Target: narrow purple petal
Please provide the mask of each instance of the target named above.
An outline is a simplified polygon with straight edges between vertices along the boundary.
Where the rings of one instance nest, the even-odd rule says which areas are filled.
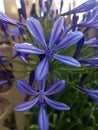
[[[24,18],[26,19],[27,18],[26,9],[26,5],[25,0],[22,0],[20,1],[22,10],[21,12]]]
[[[70,23],[69,25],[65,27],[62,35],[64,36],[68,31],[71,27]]]
[[[39,6],[41,10],[41,8],[43,3],[42,0],[39,0]]]
[[[38,65],[35,72],[35,79],[38,81],[43,80],[47,74],[48,72],[49,66],[48,59],[45,57]]]
[[[47,11],[47,15],[49,12],[51,7],[52,1],[53,0],[47,0],[46,2],[45,0],[45,4]]]
[[[16,83],[16,87],[22,92],[28,95],[34,95],[32,96],[36,95],[34,96],[38,95],[38,92],[31,87],[26,81],[22,80],[18,80]]]
[[[84,45],[88,45],[93,44],[97,41],[97,38],[95,37],[93,38],[88,40],[84,42]]]
[[[46,78],[44,78],[44,79],[40,81],[38,87],[39,85],[39,92],[43,91],[44,93],[45,87]]]
[[[64,2],[65,1],[61,0],[60,3],[60,14],[61,14]]]
[[[98,47],[98,45],[94,44],[96,45],[92,45],[91,47],[97,49]]]
[[[44,54],[45,52],[45,51],[36,47],[29,43],[22,43],[20,44],[16,43],[14,47],[15,50],[21,52],[29,54]]]
[[[73,14],[72,22],[72,26],[73,24],[75,26],[77,23],[79,18],[80,17],[75,14]],[[74,30],[75,30],[74,26],[73,29]]]
[[[54,24],[53,27],[50,38],[49,47],[50,48],[51,48],[53,44],[54,44],[58,37],[60,33],[63,26],[64,20],[64,18],[62,16],[58,18]]]
[[[43,19],[44,19],[47,13],[46,7],[43,5],[42,4],[41,11],[41,15]]]
[[[13,26],[9,28],[9,31],[10,35],[15,36],[21,36],[21,33],[18,27],[14,26]]]
[[[38,96],[37,98],[36,98],[32,100],[19,105],[14,108],[14,110],[20,112],[25,111],[31,108],[38,102],[39,98]]]
[[[32,87],[32,85],[35,79],[35,70],[32,70],[29,75],[29,83]]]
[[[78,90],[79,89],[89,96],[94,100],[95,100],[96,103],[98,103],[98,90],[89,90],[89,89],[78,86]]]
[[[69,56],[66,56],[55,54],[52,56],[59,61],[63,62],[63,63],[71,66],[80,67],[81,66],[79,62],[75,59]]]
[[[40,105],[39,108],[40,106],[39,110],[40,109],[39,111],[38,120],[39,129],[42,130],[49,130],[49,125],[48,116],[46,111],[44,107],[44,105]]]
[[[54,50],[60,50],[65,48],[71,46],[79,41],[83,36],[82,32],[78,31],[74,31],[76,32],[72,32],[68,34],[63,38],[59,44],[57,44],[57,46],[52,49]]]
[[[98,66],[98,57],[93,57],[91,58],[87,58],[78,60],[81,62],[79,63],[83,63],[96,66],[97,64]]]
[[[77,13],[85,12],[90,10],[94,8],[95,6],[96,8],[97,2],[96,0],[88,0],[79,6],[61,15],[63,16],[72,14]]]
[[[65,85],[65,81],[63,80],[58,80],[45,92],[46,93],[44,94],[48,96],[53,95],[59,92],[63,89]]]
[[[0,86],[4,85],[4,84],[8,83],[8,80],[3,80],[5,81],[0,81]]]
[[[92,15],[92,17],[91,17],[85,21],[81,23],[77,24],[77,26],[81,27],[85,26],[83,27],[94,28],[98,29],[98,3],[96,9]]]
[[[20,55],[20,57],[19,57],[22,62],[27,63],[28,62],[24,56]]]
[[[17,25],[16,22],[18,22],[6,16],[4,13],[0,12],[0,22],[2,23],[3,22],[8,23],[13,25]]]
[[[41,26],[39,22],[39,21],[32,17],[30,19],[29,17],[26,21],[28,28],[36,40],[45,48],[47,48],[47,46],[45,40],[43,31]]]
[[[87,74],[85,73],[83,74],[82,75],[80,79],[79,86],[83,86],[83,82],[84,82],[87,76]]]
[[[47,104],[53,108],[57,109],[58,110],[62,110],[60,111],[65,110],[70,110],[70,107],[67,105],[63,103],[51,100],[49,98],[45,97],[45,102],[46,100]]]
[[[78,42],[76,45],[76,47],[73,57],[76,58],[77,58],[81,51],[84,44],[84,37],[82,37]]]

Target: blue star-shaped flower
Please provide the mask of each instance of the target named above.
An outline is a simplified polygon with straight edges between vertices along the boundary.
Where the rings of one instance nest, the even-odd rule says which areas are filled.
[[[16,51],[25,53],[30,54],[41,54],[39,55],[43,54],[45,55],[44,59],[40,62],[36,69],[35,76],[36,80],[39,81],[41,80],[47,75],[49,67],[49,60],[52,58],[54,58],[59,61],[64,63],[65,64],[73,66],[80,67],[80,63],[75,59],[69,56],[67,56],[56,54],[56,51],[61,50],[70,46],[78,42],[83,36],[83,35],[80,31],[76,31],[72,32],[69,33],[65,36],[57,43],[58,38],[62,29],[64,21],[64,19],[62,16],[58,18],[54,24],[52,30],[50,37],[49,43],[46,43],[44,36],[44,34],[41,26],[39,22],[39,21],[32,17],[27,19],[26,23],[27,23],[28,28],[36,40],[37,41],[40,43],[43,48],[44,49],[41,49],[29,43],[24,43],[20,44],[16,43],[14,48]]]
[[[54,95],[55,94],[59,92],[63,89],[65,85],[65,81],[63,80],[57,80],[46,92],[45,89],[45,80],[40,81],[38,87],[38,91],[37,91],[26,82],[22,80],[18,80],[20,81],[17,81],[16,85],[19,90],[24,93],[31,96],[35,96],[37,97],[32,99],[32,100],[19,105],[13,109],[17,110],[15,111],[23,111],[27,110],[31,108],[38,102],[39,108],[38,122],[40,130],[48,130],[49,126],[48,118],[45,108],[45,100],[47,104],[52,107],[58,110],[69,110],[70,108],[70,107],[62,103],[55,101],[52,100],[47,97],[48,96]]]

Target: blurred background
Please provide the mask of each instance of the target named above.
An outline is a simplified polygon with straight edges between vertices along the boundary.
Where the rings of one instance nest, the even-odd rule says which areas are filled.
[[[17,9],[21,8],[20,1],[21,0],[1,0],[0,3],[0,11],[6,14],[10,17],[18,19],[18,13]],[[86,1],[87,0],[64,0],[63,4],[62,13],[63,13],[69,10],[70,9],[72,9],[77,6]],[[30,16],[30,12],[32,8],[32,6],[35,2],[36,6],[36,11],[38,15],[39,13],[39,9],[38,0],[25,0],[27,6],[25,7],[27,7],[27,11],[28,17]],[[58,9],[59,12],[60,8],[60,1],[62,0],[53,0],[52,4],[52,8],[55,10],[56,9]],[[47,0],[43,0],[45,1]]]

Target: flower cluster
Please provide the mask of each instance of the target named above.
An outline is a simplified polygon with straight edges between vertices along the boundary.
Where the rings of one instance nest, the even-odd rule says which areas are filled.
[[[19,21],[11,19],[4,14],[0,12],[0,25],[7,28],[3,28],[4,33],[7,38],[10,39],[13,49],[15,53],[12,57],[13,62],[19,58],[21,59],[18,62],[27,67],[27,73],[25,69],[25,76],[29,76],[24,79],[18,80],[16,82],[16,86],[18,90],[27,95],[32,96],[33,99],[15,107],[14,110],[19,112],[27,110],[38,104],[38,125],[40,130],[49,130],[49,124],[48,115],[46,111],[46,104],[53,108],[57,110],[70,110],[69,106],[63,103],[56,101],[52,100],[47,96],[51,96],[63,90],[67,82],[64,74],[66,75],[68,71],[74,73],[74,71],[77,71],[81,77],[78,85],[75,85],[75,89],[79,90],[83,92],[89,96],[98,104],[98,90],[91,90],[84,87],[83,86],[84,81],[87,77],[86,73],[90,72],[90,71],[94,73],[97,69],[98,65],[98,58],[97,54],[98,42],[97,44],[98,38],[97,34],[98,24],[98,2],[95,0],[89,0],[77,7],[69,11],[62,14],[63,0],[61,0],[60,15],[57,15],[57,10],[55,11],[51,8],[52,0],[47,0],[45,7],[42,1],[43,0],[39,0],[40,14],[43,13],[43,17],[41,16],[27,18],[26,11],[26,7],[24,0],[21,0],[22,10],[20,15],[19,13]],[[10,82],[10,78],[8,76],[6,71],[3,71],[3,73],[5,80],[0,82],[0,85]],[[5,62],[9,62],[7,60],[3,60],[4,56],[0,54],[0,63],[3,68],[5,68]],[[67,15],[72,15],[72,21],[67,26],[65,16],[69,16]],[[89,38],[89,31],[93,28],[95,32],[94,36]],[[79,13],[82,13],[83,17],[82,21],[79,23]],[[51,13],[53,18],[54,19],[50,19]],[[9,64],[11,69],[14,68]]]

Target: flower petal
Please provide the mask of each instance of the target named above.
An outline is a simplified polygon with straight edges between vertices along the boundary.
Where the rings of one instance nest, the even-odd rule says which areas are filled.
[[[65,64],[77,67],[80,67],[81,66],[79,62],[75,59],[69,56],[66,56],[55,54],[52,56],[59,61],[63,62]]]
[[[89,90],[89,89],[78,86],[78,90],[79,89],[89,96],[94,100],[95,100],[96,103],[98,103],[98,90]]]
[[[80,63],[83,63],[94,66],[98,66],[98,57],[94,57],[90,58],[87,58],[79,59]]]
[[[49,66],[48,59],[45,57],[38,65],[35,72],[35,79],[38,81],[43,80],[47,74],[48,72]]]
[[[91,17],[85,21],[78,24],[76,25],[79,27],[83,27],[84,26],[85,27],[98,29],[98,3],[96,9],[94,12],[94,14],[93,12],[91,16],[93,17]]]
[[[81,51],[84,44],[84,37],[82,37],[78,42],[76,45],[76,47],[73,57],[76,58],[77,58]]]
[[[8,80],[3,80],[5,81],[0,81],[0,86],[4,85],[4,84],[8,83]]]
[[[79,82],[79,86],[83,86],[83,84],[87,76],[87,74],[86,73],[82,74],[82,75]]]
[[[24,0],[20,0],[22,10],[21,11],[22,14],[25,19],[27,18],[26,9],[26,4]]]
[[[38,95],[38,92],[33,89],[28,83],[23,80],[18,80],[16,83],[16,87],[22,92],[28,95]]]
[[[97,2],[96,0],[88,0],[79,6],[61,15],[63,16],[72,14],[77,13],[85,12],[90,10],[94,8],[95,6],[96,8]]]
[[[0,12],[0,23],[4,23],[2,22],[8,23],[14,25],[18,26],[17,25],[17,22],[19,22],[6,16],[4,13]]]
[[[70,23],[69,25],[67,25],[64,29],[62,36],[64,36],[68,31],[71,27]]]
[[[47,15],[50,10],[52,2],[52,0],[49,0],[45,2],[45,4],[47,11]]]
[[[43,91],[44,93],[45,87],[46,78],[44,78],[44,79],[40,81],[38,86],[39,88],[39,92]]]
[[[32,17],[31,18],[27,18],[26,22],[28,27],[28,28],[36,40],[45,48],[47,48],[47,46],[45,40],[43,31],[41,26],[39,22],[39,21]]]
[[[38,117],[38,121],[39,129],[42,130],[48,130],[49,129],[49,125],[48,116],[46,111],[44,107],[44,105],[40,105],[40,108]]]
[[[64,2],[65,1],[61,0],[60,5],[60,14],[61,14],[64,3]]]
[[[15,111],[20,111],[18,112],[25,111],[31,108],[38,102],[39,98],[38,96],[37,98],[36,98],[32,100],[19,105],[14,108]]]
[[[45,93],[45,95],[50,96],[48,95],[53,95],[59,92],[63,89],[65,85],[65,81],[63,80],[57,80]]]
[[[28,62],[24,56],[20,55],[19,57],[22,62],[27,63]]]
[[[60,50],[65,48],[71,46],[79,41],[83,36],[82,32],[78,31],[74,31],[76,32],[72,32],[67,35],[62,39],[60,43],[58,43],[56,47],[53,48],[53,50]]]
[[[21,52],[31,54],[44,54],[45,52],[45,51],[36,47],[29,43],[24,43],[20,44],[16,43],[14,47],[15,50]]]
[[[54,24],[53,27],[50,38],[49,47],[50,48],[51,48],[53,44],[54,44],[58,37],[60,32],[61,32],[62,26],[63,28],[64,18],[62,16],[58,18]]]
[[[97,40],[97,38],[95,37],[93,38],[88,40],[84,42],[84,46],[85,45],[95,44]]]
[[[69,110],[71,108],[69,106],[63,103],[51,100],[49,98],[45,97],[45,100],[48,104],[50,106],[53,108],[57,109],[58,110],[62,110],[60,111],[65,110]]]

